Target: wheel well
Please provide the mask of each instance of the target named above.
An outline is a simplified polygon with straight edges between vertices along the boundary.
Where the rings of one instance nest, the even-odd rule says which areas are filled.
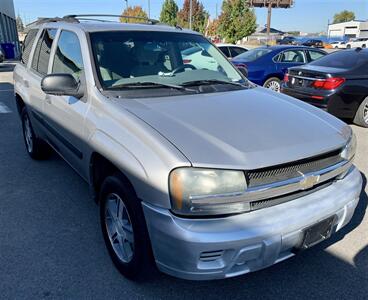
[[[125,174],[117,167],[110,161],[100,154],[96,152],[92,154],[90,162],[90,184],[93,191],[95,201],[98,202],[98,197],[102,183],[106,177],[119,173],[125,180],[125,181],[129,186],[135,194],[133,186]]]
[[[17,109],[19,115],[21,115],[22,111],[25,106],[25,104],[23,100],[20,95],[16,94],[15,96]]]

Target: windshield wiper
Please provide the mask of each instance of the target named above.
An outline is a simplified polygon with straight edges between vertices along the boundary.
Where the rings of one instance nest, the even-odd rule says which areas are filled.
[[[201,80],[189,81],[182,84],[182,86],[196,86],[203,85],[220,84],[226,84],[233,85],[245,88],[246,86],[240,83],[230,81],[226,81],[214,79],[209,79],[211,80]]]
[[[143,82],[123,83],[111,86],[112,89],[121,88],[157,88],[161,87],[166,88],[170,88],[174,89],[187,91],[192,92],[196,92],[195,90],[189,89],[185,87],[180,85],[169,84],[163,83],[151,82],[145,81],[147,82]]]

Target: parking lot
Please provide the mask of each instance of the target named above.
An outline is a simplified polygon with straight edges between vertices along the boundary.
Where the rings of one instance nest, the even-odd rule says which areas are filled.
[[[97,299],[108,298],[134,299],[139,298],[219,298],[234,299],[259,298],[306,299],[321,298],[340,299],[345,298],[366,299],[368,292],[368,219],[366,212],[368,200],[367,194],[368,160],[368,129],[352,125],[358,139],[358,150],[355,161],[364,178],[364,186],[358,207],[351,223],[329,240],[289,260],[264,270],[243,276],[219,281],[193,282],[176,279],[160,273],[151,274],[149,281],[136,283],[129,281],[120,275],[111,262],[104,244],[98,220],[98,210],[96,204],[89,197],[87,185],[56,153],[47,161],[32,161],[25,151],[21,133],[21,126],[13,99],[12,64],[0,64],[0,294],[2,299],[25,298],[29,299],[52,298],[75,299],[93,298]]]

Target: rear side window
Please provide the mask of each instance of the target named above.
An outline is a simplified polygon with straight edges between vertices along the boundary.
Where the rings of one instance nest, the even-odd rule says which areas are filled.
[[[228,47],[220,47],[219,49],[221,50],[226,57],[231,57],[230,54]]]
[[[339,51],[325,56],[317,60],[310,63],[310,65],[321,66],[326,67],[337,68],[348,69],[352,69],[360,66],[368,62],[368,53],[363,51],[359,52],[354,50],[352,51]]]
[[[55,55],[52,69],[52,73],[67,73],[73,75],[77,80],[80,78],[83,68],[83,63],[82,56],[79,39],[75,33],[68,31],[62,31],[59,38]]]
[[[324,56],[326,55],[323,53],[322,52],[309,50],[308,52],[309,56],[309,59],[310,61],[314,61],[323,57]]]
[[[42,75],[46,75],[47,73],[51,50],[52,44],[55,38],[57,30],[55,29],[45,29],[41,35],[41,36],[37,43],[32,62],[32,69],[33,69]]]
[[[21,58],[21,62],[26,65],[28,64],[29,59],[32,48],[33,45],[38,32],[38,29],[33,29],[29,31],[24,41],[22,57]]]
[[[235,57],[245,52],[246,52],[246,50],[242,48],[238,47],[229,47],[230,52],[231,56],[231,57]]]
[[[305,63],[304,52],[301,50],[287,50],[289,51],[285,51],[281,54],[280,55],[279,61],[281,62],[288,63]]]

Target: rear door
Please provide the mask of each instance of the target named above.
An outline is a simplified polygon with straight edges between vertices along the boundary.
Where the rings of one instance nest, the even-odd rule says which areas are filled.
[[[29,95],[31,104],[29,108],[31,111],[31,118],[34,124],[39,129],[39,133],[43,138],[45,133],[44,122],[44,106],[46,94],[41,90],[41,80],[47,73],[50,57],[51,49],[58,29],[52,28],[46,28],[41,30],[38,36],[29,70],[28,77],[25,81],[25,85],[29,87]]]
[[[61,96],[47,95],[45,103],[45,114],[47,117],[48,129],[54,145],[62,156],[86,179],[87,174],[83,173],[83,164],[86,158],[85,153],[85,130],[84,121],[89,105],[86,94],[82,99],[78,99],[72,96]],[[66,30],[61,30],[56,43],[51,62],[50,71],[51,74],[62,73],[67,73],[73,75],[77,81],[85,82],[84,69],[85,62],[83,61],[80,41],[78,35],[74,32]]]

